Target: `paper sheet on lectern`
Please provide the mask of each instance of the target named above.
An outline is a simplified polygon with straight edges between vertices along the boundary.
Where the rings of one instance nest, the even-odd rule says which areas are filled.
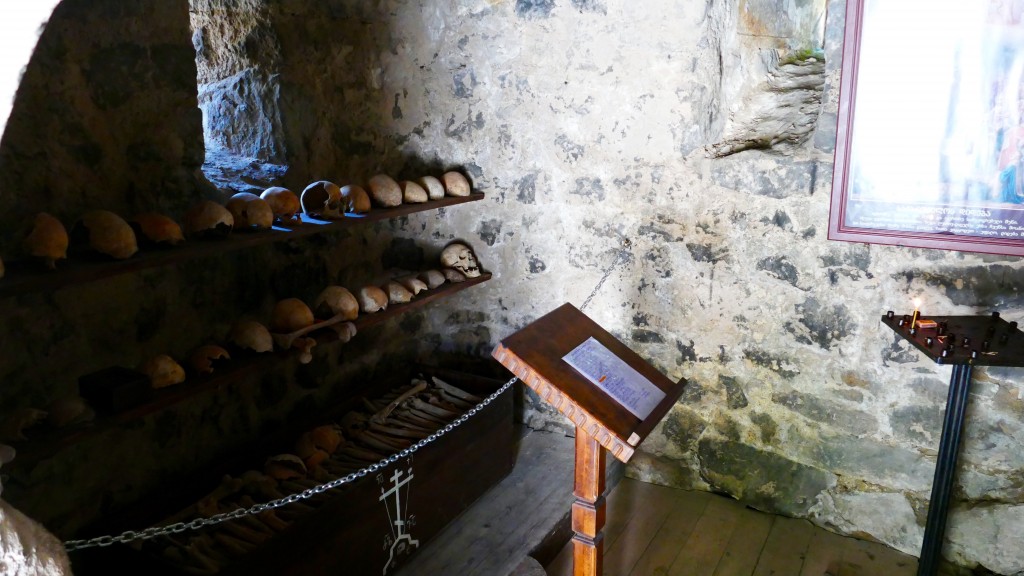
[[[665,396],[664,392],[591,336],[562,359],[641,420],[645,419]]]

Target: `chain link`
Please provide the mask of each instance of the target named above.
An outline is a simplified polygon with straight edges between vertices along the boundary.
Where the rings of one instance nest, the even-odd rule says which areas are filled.
[[[289,495],[277,500],[256,504],[248,508],[240,508],[227,512],[216,514],[207,518],[197,518],[187,522],[179,522],[160,527],[150,527],[140,531],[129,530],[115,536],[106,535],[85,540],[71,540],[64,543],[65,549],[69,552],[95,547],[106,547],[116,543],[124,544],[138,540],[145,540],[160,536],[195,530],[246,516],[257,515],[263,512],[307,499],[356,480],[393,464],[435,441],[450,432],[476,414],[515,384],[519,379],[514,377],[500,388],[455,420],[446,425],[442,429],[396,454],[394,454],[358,471],[298,493]]]

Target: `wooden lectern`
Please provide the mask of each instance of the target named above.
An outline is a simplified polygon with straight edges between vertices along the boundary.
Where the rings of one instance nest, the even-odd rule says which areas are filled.
[[[605,522],[605,447],[615,457],[624,462],[629,460],[637,447],[677,401],[686,383],[684,379],[673,383],[572,305],[565,304],[502,341],[492,354],[498,361],[576,425],[574,502],[572,508],[574,576],[599,576],[603,570],[603,529]]]

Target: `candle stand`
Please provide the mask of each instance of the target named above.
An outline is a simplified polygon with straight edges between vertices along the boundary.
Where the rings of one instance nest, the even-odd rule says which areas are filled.
[[[922,317],[915,311],[914,315],[895,315],[891,310],[881,318],[883,322],[936,363],[953,366],[946,406],[917,576],[935,576],[940,561],[950,495],[952,490],[967,404],[973,366],[993,366],[1016,367],[1024,366],[1024,334],[1017,327],[1017,322],[1005,322],[996,311],[990,316],[950,316]]]

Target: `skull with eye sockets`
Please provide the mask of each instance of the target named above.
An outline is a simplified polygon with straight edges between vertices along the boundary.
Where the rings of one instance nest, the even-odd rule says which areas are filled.
[[[475,278],[480,276],[481,272],[479,264],[471,249],[467,245],[457,242],[449,245],[442,251],[440,260],[443,267],[455,269],[460,272],[467,278]]]

